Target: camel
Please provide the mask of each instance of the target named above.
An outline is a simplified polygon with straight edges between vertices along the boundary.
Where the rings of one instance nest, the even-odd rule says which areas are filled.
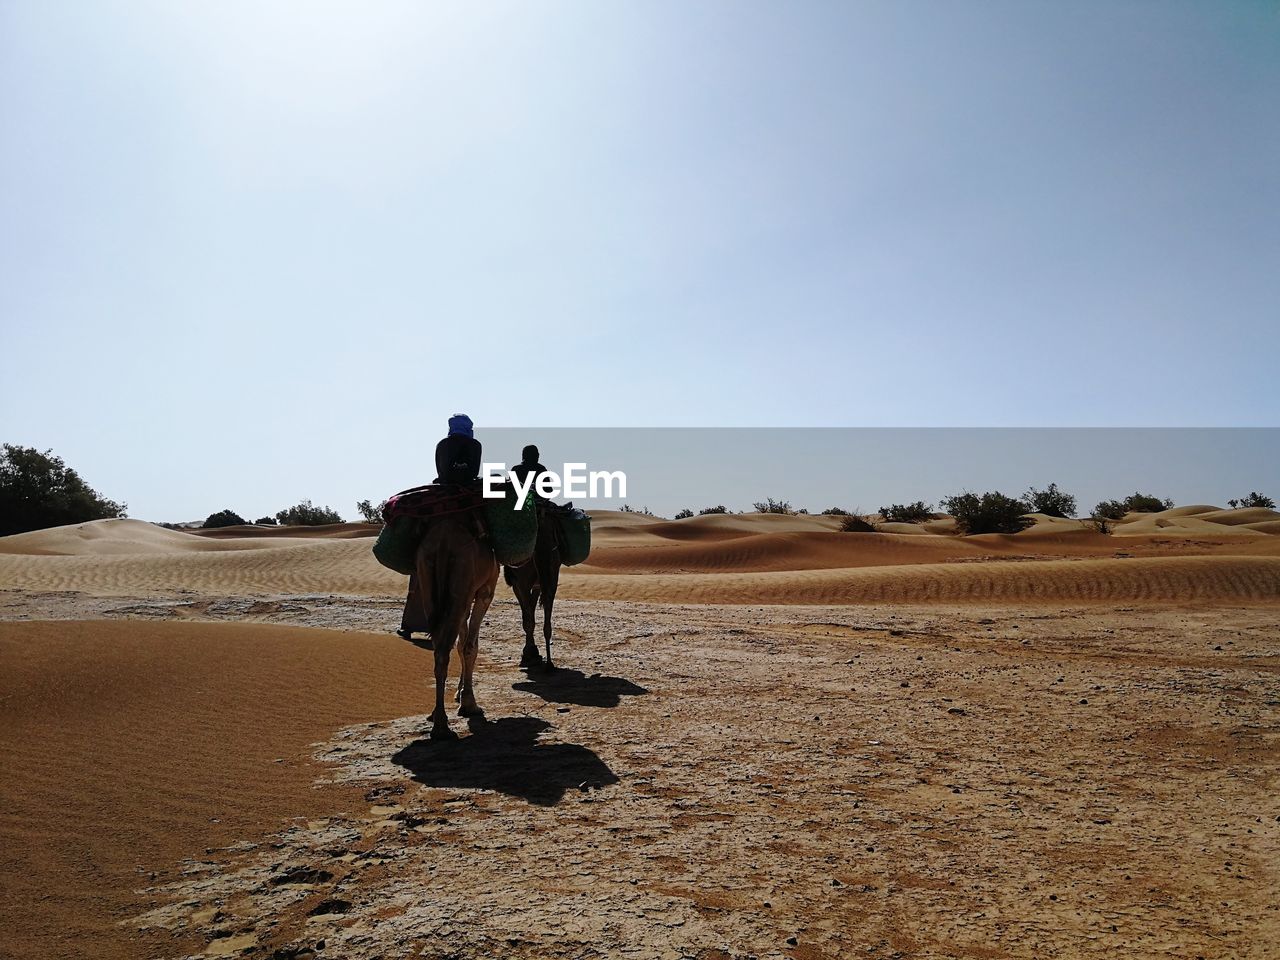
[[[431,523],[417,550],[416,565],[423,619],[434,652],[436,696],[432,720],[431,739],[442,739],[457,736],[450,729],[444,702],[444,693],[452,650],[456,640],[461,639],[460,655],[461,671],[456,697],[461,717],[484,716],[474,696],[473,681],[480,627],[494,596],[499,567],[478,511],[439,518]]]
[[[552,630],[552,614],[561,565],[560,549],[555,530],[555,519],[549,515],[539,502],[537,538],[533,557],[520,566],[506,566],[503,571],[506,582],[512,587],[520,605],[525,641],[520,667],[528,668],[544,667],[549,670],[554,669],[551,650]],[[535,610],[541,600],[544,616],[543,631],[546,649],[545,662],[534,640]]]

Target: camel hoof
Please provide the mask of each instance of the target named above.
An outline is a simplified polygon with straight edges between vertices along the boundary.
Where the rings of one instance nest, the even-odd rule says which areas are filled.
[[[484,710],[477,704],[473,704],[469,705],[465,704],[459,707],[458,715],[467,718],[481,718],[485,716]]]
[[[520,668],[526,668],[541,667],[544,662],[542,657],[536,648],[525,647],[520,663]]]
[[[433,727],[430,733],[430,739],[434,741],[449,740],[457,739],[457,734],[446,725],[438,725]]]

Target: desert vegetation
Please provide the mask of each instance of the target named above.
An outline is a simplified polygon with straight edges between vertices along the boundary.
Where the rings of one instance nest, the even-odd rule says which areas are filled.
[[[1242,498],[1228,500],[1229,507],[1233,509],[1244,508],[1256,508],[1275,509],[1275,501],[1270,497],[1254,491]]]
[[[225,509],[208,516],[202,525],[203,529],[210,529],[247,524],[246,520],[233,510]]]
[[[1092,511],[1092,517],[1116,521],[1131,512],[1157,512],[1174,507],[1174,500],[1167,498],[1162,499],[1152,495],[1136,492],[1121,500],[1108,500],[1099,502]]]
[[[892,504],[888,506],[881,506],[878,511],[882,519],[887,522],[920,523],[933,518],[933,506],[922,501],[906,504]]]
[[[76,472],[50,451],[7,444],[0,446],[0,536],[64,525],[126,516],[126,504],[108,499],[89,486]]]
[[[1031,521],[1023,515],[1029,512],[1027,503],[1020,499],[1007,496],[997,491],[978,493],[964,492],[941,500],[941,507],[955,519],[958,529],[965,535],[992,533],[1016,534],[1030,525]]]
[[[385,500],[375,505],[371,500],[367,500],[358,501],[356,505],[357,510],[363,520],[370,523],[383,523],[383,510],[386,504]]]
[[[795,513],[789,501],[783,500],[776,500],[772,497],[768,497],[763,501],[753,503],[754,510],[759,513],[778,514],[782,514],[787,515]]]
[[[1046,489],[1040,491],[1032,486],[1022,498],[1029,508],[1028,512],[1040,513],[1051,517],[1070,518],[1076,516],[1077,502],[1075,497],[1059,489],[1056,483],[1050,483]]]
[[[309,499],[305,499],[298,504],[278,512],[275,516],[280,525],[289,526],[296,526],[301,525],[310,526],[343,523],[342,517],[338,513],[328,506],[320,507],[313,505]]]

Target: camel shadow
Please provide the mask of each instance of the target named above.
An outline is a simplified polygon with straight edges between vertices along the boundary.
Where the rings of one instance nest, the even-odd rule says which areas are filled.
[[[533,694],[548,702],[610,708],[617,707],[624,696],[637,696],[647,694],[649,690],[626,679],[595,674],[588,676],[581,671],[557,667],[550,671],[542,670],[530,671],[528,680],[513,684],[512,689]]]
[[[569,789],[584,791],[618,783],[618,777],[594,752],[578,744],[538,743],[538,737],[552,726],[547,721],[530,717],[514,717],[490,722],[480,718],[467,721],[473,734],[458,739],[434,741],[424,739],[413,742],[391,757],[394,763],[407,769],[415,780],[431,787],[487,789],[517,797],[539,806],[550,806],[560,802]]]

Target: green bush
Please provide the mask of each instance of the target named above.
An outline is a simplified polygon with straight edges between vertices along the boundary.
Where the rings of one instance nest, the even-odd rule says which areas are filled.
[[[1170,499],[1161,499],[1151,495],[1136,492],[1123,500],[1109,500],[1098,503],[1092,513],[1092,517],[1114,520],[1118,520],[1130,512],[1157,512],[1172,508],[1175,503]]]
[[[830,516],[845,516],[850,515],[850,511],[844,509],[840,507],[830,507],[821,511],[821,515]]]
[[[236,525],[242,525],[246,523],[245,519],[230,509],[226,509],[210,515],[204,522],[202,527],[206,529],[225,527]]]
[[[4,443],[0,455],[0,536],[57,526],[126,516],[126,504],[109,500],[87,485],[79,475],[49,450],[43,451]]]
[[[1013,534],[1025,529],[1032,522],[1022,515],[1029,512],[1029,505],[1019,499],[1008,497],[996,491],[977,494],[966,492],[942,499],[941,505],[945,511],[955,518],[958,527],[964,535],[991,533]]]
[[[1055,483],[1051,483],[1044,491],[1031,487],[1023,497],[1024,502],[1030,507],[1030,511],[1053,517],[1067,518],[1076,516],[1077,502],[1075,497],[1060,490]]]
[[[784,500],[775,500],[771,497],[762,502],[755,502],[753,505],[755,511],[759,513],[780,514],[790,514],[794,513],[789,502]]]
[[[881,517],[887,522],[920,523],[933,518],[933,506],[922,501],[917,501],[910,504],[893,504],[889,506],[881,506],[878,511]]]
[[[843,513],[841,517],[839,530],[843,532],[875,532],[875,527],[864,518],[853,514]]]
[[[1275,501],[1271,498],[1255,491],[1245,497],[1237,499],[1232,499],[1228,501],[1230,507],[1234,509],[1239,508],[1258,508],[1275,509]]]
[[[729,512],[727,508],[723,505],[717,505],[701,509],[698,512],[699,515],[711,515],[728,514]]]
[[[359,514],[365,522],[382,524],[384,522],[383,513],[383,509],[386,504],[386,500],[382,501],[376,506],[369,500],[363,500],[356,503]]]
[[[632,513],[651,517],[655,516],[646,505],[640,508],[634,508],[625,503],[621,506],[620,511],[626,513]]]
[[[694,515],[693,511],[687,508],[683,508],[675,514],[674,519],[678,520],[693,517]]]
[[[282,525],[322,525],[342,523],[343,521],[340,515],[329,507],[318,507],[313,505],[310,500],[303,500],[299,504],[276,513],[276,520]]]
[[[274,517],[267,516],[269,517],[261,517],[254,521],[255,525],[262,525],[275,526],[279,524]]]

